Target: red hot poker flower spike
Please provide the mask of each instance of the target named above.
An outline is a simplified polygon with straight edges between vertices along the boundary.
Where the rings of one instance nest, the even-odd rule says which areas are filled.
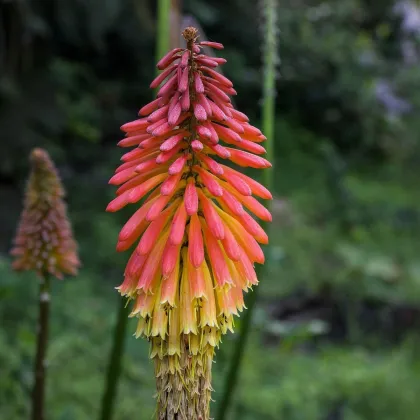
[[[221,49],[224,45],[213,42],[198,43],[197,30],[189,26],[183,33],[188,48],[172,50],[159,61],[158,68],[163,71],[150,85],[158,89],[158,98],[140,109],[141,118],[123,125],[126,137],[118,143],[122,147],[136,147],[124,155],[122,164],[111,179],[111,184],[120,186],[115,197],[106,210],[113,212],[146,197],[141,207],[121,231],[117,249],[125,250],[138,241],[128,264],[124,281],[119,288],[120,293],[135,301],[132,314],[139,318],[136,336],[144,336],[152,342],[151,357],[155,360],[158,394],[158,419],[208,419],[211,388],[211,365],[215,348],[224,334],[234,326],[233,316],[244,309],[243,293],[258,282],[253,263],[263,263],[264,257],[259,243],[267,243],[266,234],[247,210],[263,220],[271,220],[271,214],[251,194],[270,199],[270,193],[254,180],[227,166],[226,160],[238,165],[264,169],[271,164],[261,156],[265,151],[260,144],[265,138],[259,129],[250,125],[247,116],[233,108],[229,95],[236,94],[232,82],[214,70],[226,60],[202,55],[202,46]]]
[[[67,215],[65,204],[63,200],[65,193],[56,169],[47,152],[39,147],[32,151],[30,158],[32,166],[32,171],[27,185],[24,206],[11,254],[15,259],[13,265],[14,270],[35,270],[41,277],[50,274],[60,279],[66,274],[75,275],[80,265],[77,253],[77,246],[73,238],[71,227]]]

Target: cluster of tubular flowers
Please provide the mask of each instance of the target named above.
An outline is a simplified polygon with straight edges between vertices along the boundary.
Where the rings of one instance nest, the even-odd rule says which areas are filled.
[[[152,342],[151,357],[155,359],[158,393],[158,417],[171,419],[179,412],[189,419],[207,418],[211,387],[210,376],[214,349],[228,330],[233,331],[233,316],[244,309],[243,293],[258,283],[253,263],[263,264],[264,256],[260,245],[268,242],[267,235],[248,210],[264,221],[271,221],[271,214],[253,195],[265,199],[272,199],[270,192],[258,182],[223,163],[228,160],[241,167],[268,168],[271,164],[261,156],[266,150],[259,144],[265,140],[260,130],[249,124],[246,115],[234,109],[228,96],[236,94],[231,82],[215,69],[226,60],[202,54],[203,46],[221,50],[223,45],[213,42],[197,42],[197,29],[187,27],[183,33],[188,48],[172,50],[161,59],[156,67],[162,71],[151,84],[151,88],[159,88],[157,98],[138,111],[141,118],[121,126],[127,136],[118,143],[122,147],[135,147],[121,157],[123,162],[109,182],[118,186],[117,197],[107,206],[107,211],[114,212],[143,199],[142,205],[131,217],[120,232],[117,251],[125,251],[137,243],[126,267],[124,281],[118,289],[122,295],[134,300],[131,316],[138,316],[137,336],[144,336]]]
[[[77,245],[73,238],[71,227],[67,215],[66,206],[63,200],[65,193],[56,169],[47,152],[39,147],[32,151],[30,158],[32,169],[27,185],[24,206],[11,253],[15,258],[13,264],[14,270],[35,270],[41,277],[50,274],[61,279],[64,274],[75,275],[80,265],[77,253]]]

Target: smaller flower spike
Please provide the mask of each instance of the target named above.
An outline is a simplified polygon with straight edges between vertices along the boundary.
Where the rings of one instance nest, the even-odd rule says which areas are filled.
[[[263,264],[264,257],[260,244],[266,244],[269,239],[251,213],[263,221],[271,220],[270,212],[252,195],[270,200],[271,195],[262,185],[238,171],[238,167],[268,168],[271,164],[261,156],[266,150],[259,144],[266,140],[259,129],[249,124],[247,116],[233,108],[229,95],[236,95],[232,82],[213,69],[225,63],[224,59],[202,55],[202,47],[222,49],[222,45],[215,42],[197,42],[199,32],[190,26],[182,32],[188,48],[172,50],[161,59],[157,66],[162,72],[149,86],[158,89],[157,98],[139,110],[140,118],[121,127],[127,136],[117,144],[122,147],[135,147],[123,156],[121,165],[110,180],[110,184],[119,186],[115,197],[106,210],[113,212],[144,199],[141,205],[121,230],[116,250],[126,250],[137,243],[127,266],[119,292],[135,302],[131,315],[139,318],[136,336],[143,336],[151,342],[151,357],[155,362],[158,397],[157,419],[162,420],[182,419],[195,420],[208,420],[211,391],[211,367],[214,354],[223,334],[234,329],[234,316],[244,309],[243,293],[258,283],[253,263]],[[225,165],[227,160],[237,165],[237,170]]]
[[[12,266],[16,270],[35,270],[41,277],[50,274],[60,279],[66,274],[75,275],[80,265],[77,253],[77,245],[73,238],[71,227],[67,215],[65,204],[63,200],[65,193],[56,169],[47,152],[39,148],[35,148],[30,155],[32,169],[27,185],[24,206],[11,254],[15,259]]]

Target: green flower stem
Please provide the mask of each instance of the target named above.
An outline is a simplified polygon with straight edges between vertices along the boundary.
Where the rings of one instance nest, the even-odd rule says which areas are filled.
[[[170,49],[170,31],[171,27],[170,22],[171,0],[158,0],[157,5],[157,25],[156,48],[156,62],[160,60]]]
[[[183,0],[171,0],[170,21],[170,33],[171,31],[170,40],[170,48],[176,48],[180,46],[180,38],[182,30],[181,26],[182,16],[182,12],[183,6],[182,8]]]
[[[274,143],[275,109],[275,98],[276,94],[275,87],[277,56],[276,27],[276,0],[263,0],[263,10],[265,17],[264,42],[264,72],[263,93],[262,120],[263,132],[267,139],[265,146],[267,151],[266,158],[274,165]],[[228,373],[227,373],[221,400],[216,418],[216,420],[223,420],[227,417],[228,410],[232,400],[241,368],[243,357],[250,329],[253,313],[258,297],[258,286],[248,297],[246,301],[247,309],[242,318],[240,331],[232,354]],[[273,168],[264,170],[264,174],[263,183],[271,192],[273,188]],[[259,279],[263,279],[265,271],[264,266],[257,266],[257,275]],[[268,231],[269,227],[267,223],[260,224],[264,230]]]
[[[218,412],[216,416],[216,420],[221,420],[225,419],[229,409],[237,382],[239,370],[241,369],[241,365],[246,344],[250,329],[252,317],[253,309],[257,300],[257,293],[258,287],[253,290],[253,291],[247,298],[246,303],[247,309],[244,313],[241,322],[241,328],[238,336],[235,345],[229,364],[229,370],[225,378],[223,391],[220,403],[218,408]],[[262,273],[262,266],[258,266],[257,272],[258,278]]]
[[[128,313],[126,307],[126,300],[118,296],[119,304],[116,323],[114,330],[113,345],[107,371],[105,389],[101,403],[100,420],[108,420],[112,419],[114,408],[114,403],[117,390],[117,387],[121,371],[121,360],[124,352],[125,336],[128,319]]]
[[[39,304],[39,319],[37,337],[37,348],[36,352],[34,373],[35,377],[32,398],[32,420],[45,420],[45,395],[46,367],[47,363],[46,359],[48,343],[49,327],[50,297],[50,281],[49,274],[45,274],[40,283]]]

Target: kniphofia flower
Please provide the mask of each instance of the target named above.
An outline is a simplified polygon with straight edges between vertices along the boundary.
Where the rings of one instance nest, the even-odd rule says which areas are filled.
[[[24,205],[11,254],[15,257],[13,264],[14,270],[33,270],[42,276],[49,274],[61,279],[64,274],[75,275],[80,264],[77,253],[77,246],[74,240],[64,201],[65,193],[56,169],[47,152],[39,148],[35,148],[32,152],[30,157],[32,168],[30,176],[27,184]]]
[[[151,356],[155,361],[158,396],[158,419],[190,419],[208,419],[211,388],[211,366],[215,348],[219,345],[222,335],[234,329],[234,316],[244,309],[243,293],[258,283],[254,263],[264,264],[264,256],[260,245],[268,242],[267,235],[251,214],[265,221],[271,221],[271,213],[255,198],[272,199],[270,192],[255,180],[226,165],[227,160],[240,167],[269,168],[271,164],[261,156],[265,151],[261,144],[266,139],[259,129],[249,124],[247,116],[233,108],[229,95],[236,95],[231,82],[215,69],[227,60],[203,55],[203,47],[222,49],[222,45],[215,42],[198,42],[197,29],[189,27],[182,32],[188,48],[176,48],[164,56],[156,66],[162,71],[149,87],[158,89],[157,98],[139,110],[139,118],[120,127],[127,134],[118,146],[132,149],[122,156],[122,162],[109,183],[118,186],[117,197],[107,206],[107,211],[115,212],[130,204],[142,203],[121,230],[117,246],[119,252],[135,247],[125,269],[124,281],[117,290],[134,302],[131,316],[139,317],[136,336],[145,336],[151,343]]]
[[[38,273],[40,280],[39,307],[39,322],[37,328],[37,341],[34,372],[34,385],[32,395],[32,419],[41,420],[45,418],[44,408],[45,392],[45,372],[48,341],[49,319],[50,283],[50,274],[60,279],[66,274],[75,275],[80,265],[77,253],[77,245],[73,238],[70,223],[67,216],[66,206],[63,200],[65,193],[56,169],[47,152],[39,148],[35,148],[30,155],[32,170],[27,184],[24,205],[11,253],[14,257],[13,268],[17,270],[33,270]]]

